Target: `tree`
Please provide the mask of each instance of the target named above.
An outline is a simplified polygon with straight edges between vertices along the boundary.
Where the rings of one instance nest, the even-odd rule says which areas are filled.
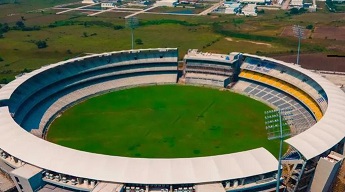
[[[37,45],[38,49],[46,48],[47,46],[47,45],[46,41],[42,40],[38,40],[40,41],[36,41],[35,44]]]
[[[5,23],[0,26],[0,31],[4,33],[8,32],[10,29],[7,23]]]
[[[144,42],[140,39],[136,39],[135,42],[137,45],[142,45],[143,43]]]
[[[25,27],[25,25],[23,21],[17,21],[16,24],[17,27],[21,29]]]
[[[290,14],[293,14],[291,15],[295,14],[299,14],[299,9],[297,8],[293,8],[291,9],[290,10]]]
[[[32,70],[30,70],[26,68],[25,68],[20,72],[23,73],[27,73],[31,71]]]
[[[256,12],[259,14],[264,14],[265,13],[264,9],[261,9]]]
[[[124,26],[120,25],[115,25],[114,28],[114,30],[119,30],[124,29]]]
[[[306,26],[306,29],[312,30],[314,27],[312,24],[310,24]]]
[[[7,78],[3,78],[0,80],[0,84],[5,84],[9,83],[9,80]]]

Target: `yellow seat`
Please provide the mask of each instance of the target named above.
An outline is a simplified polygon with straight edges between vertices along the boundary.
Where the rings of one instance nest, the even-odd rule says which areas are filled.
[[[321,119],[322,115],[322,113],[319,107],[312,97],[311,97],[303,91],[297,87],[289,83],[273,77],[263,74],[251,71],[246,70],[242,70],[239,76],[242,77],[260,82],[264,83],[282,90],[290,94],[305,104],[314,114],[317,120]]]

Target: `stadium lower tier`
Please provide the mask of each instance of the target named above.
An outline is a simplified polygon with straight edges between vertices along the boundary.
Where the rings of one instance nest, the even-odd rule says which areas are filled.
[[[249,95],[249,96],[259,100],[269,105],[279,109],[290,108],[292,109],[292,117],[290,121],[291,126],[290,127],[292,135],[296,135],[301,133],[309,128],[315,124],[316,122],[309,110],[299,101],[293,97],[280,90],[262,83],[258,83],[258,82],[245,79],[240,79],[235,85],[232,89],[243,94]]]
[[[297,87],[289,83],[273,77],[267,76],[269,75],[262,74],[252,71],[246,70],[242,70],[239,76],[243,78],[250,79],[259,82],[263,83],[281,90],[291,95],[296,98],[307,106],[312,112],[316,119],[316,120],[320,120],[322,116],[322,112],[318,105],[314,99]]]
[[[172,73],[173,74],[156,74],[154,75],[150,74],[139,76],[132,76],[124,78],[115,79],[107,81],[98,82],[88,86],[82,87],[75,91],[62,93],[53,100],[49,100],[45,105],[41,104],[40,106],[45,108],[39,110],[40,114],[39,115],[40,119],[39,128],[37,129],[33,129],[30,131],[35,133],[35,135],[43,136],[42,134],[44,133],[47,127],[54,118],[55,115],[69,107],[75,102],[79,102],[93,96],[125,88],[129,88],[133,86],[149,85],[164,84],[171,84],[176,83],[176,74]]]

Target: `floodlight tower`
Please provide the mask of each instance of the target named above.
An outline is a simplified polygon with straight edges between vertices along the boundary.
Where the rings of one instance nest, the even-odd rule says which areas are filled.
[[[294,36],[298,38],[298,47],[297,60],[296,64],[299,65],[300,47],[302,37],[303,39],[304,37],[304,30],[305,28],[303,26],[295,25],[293,27]]]
[[[292,109],[290,108],[285,108],[283,109],[279,109],[267,111],[265,111],[265,122],[266,128],[268,135],[268,139],[271,140],[276,139],[280,139],[280,148],[279,153],[278,170],[277,179],[276,192],[279,192],[281,173],[281,159],[282,153],[283,139],[291,135],[290,127],[288,126],[292,125],[292,121],[293,121],[291,117],[292,115]]]
[[[134,49],[134,29],[138,27],[139,21],[138,23],[138,18],[136,17],[128,17],[130,18],[126,18],[126,26],[131,29],[131,49]]]

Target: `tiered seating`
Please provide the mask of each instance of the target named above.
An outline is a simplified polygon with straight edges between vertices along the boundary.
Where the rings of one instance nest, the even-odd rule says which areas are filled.
[[[69,93],[74,92],[81,94],[80,89],[87,87],[94,84],[98,84],[102,90],[101,83],[115,80],[124,78],[125,79],[132,77],[141,76],[143,77],[148,76],[152,76],[151,82],[154,83],[156,79],[160,84],[161,79],[151,75],[166,75],[167,82],[176,82],[176,72],[170,71],[171,72],[165,71],[157,71],[155,72],[143,72],[118,75],[104,77],[103,78],[101,74],[100,77],[97,76],[90,80],[86,81],[82,81],[77,83],[73,82],[66,86],[62,86],[62,88],[57,90],[53,92],[50,90],[50,94],[45,95],[45,97],[38,100],[35,105],[29,105],[31,106],[26,112],[23,116],[21,123],[22,127],[28,130],[38,128],[40,120],[45,112],[49,107],[51,105],[61,97]],[[141,84],[141,79],[139,78],[132,84]],[[113,87],[117,85],[112,85]],[[57,86],[54,87],[57,88]]]
[[[26,81],[23,85],[19,86],[18,88],[11,97],[12,102],[10,106],[10,111],[14,113],[18,110],[18,107],[22,105],[30,96],[38,91],[43,89],[47,86],[67,78],[83,73],[107,68],[118,65],[118,66],[125,65],[133,64],[137,65],[138,64],[154,63],[163,65],[167,63],[173,64],[176,59],[177,53],[178,52],[174,51],[163,52],[159,50],[151,50],[147,51],[140,51],[135,53],[125,52],[118,52],[112,53],[107,56],[103,56],[97,57],[90,56],[89,58],[79,59],[74,60],[64,64],[65,65],[56,64],[54,68],[47,70],[35,77]]]
[[[186,83],[189,84],[195,84],[208,85],[220,87],[224,87],[225,85],[226,80],[228,79],[227,77],[211,74],[193,73],[186,73],[185,75]]]
[[[299,72],[291,69],[287,69],[285,66],[277,65],[268,61],[263,61],[259,59],[255,58],[247,57],[240,68],[255,71],[261,73],[268,74],[273,77],[284,80],[286,82],[291,82],[291,84],[298,84],[300,89],[307,93],[318,103],[322,111],[325,112],[327,108],[327,97],[323,90],[315,81],[309,80],[306,76]]]
[[[157,74],[155,75],[149,75],[137,76],[111,80],[102,82],[103,81],[81,88],[77,89],[73,88],[71,92],[62,92],[57,96],[46,101],[40,103],[40,110],[35,109],[29,116],[34,118],[27,121],[34,122],[34,119],[40,119],[39,125],[37,126],[43,134],[46,124],[50,121],[53,116],[62,110],[66,107],[75,102],[83,99],[90,96],[111,90],[124,88],[142,84],[142,85],[151,84],[176,83],[176,74]],[[35,114],[42,115],[38,117],[35,117]],[[26,124],[26,122],[23,123]]]
[[[189,61],[186,66],[186,72],[195,72],[208,73],[221,75],[226,76],[230,76],[233,72],[232,68],[228,66],[212,64],[207,64],[196,62],[191,62]]]
[[[216,61],[204,60],[201,58],[199,59],[186,59],[186,66],[184,72],[185,82],[188,84],[195,84],[208,85],[220,87],[226,87],[229,83],[229,77],[233,74],[233,70],[231,66],[229,66],[229,63]]]
[[[292,117],[294,126],[291,127],[293,135],[298,134],[309,128],[316,123],[316,122],[310,113],[294,98],[277,89],[268,87],[263,84],[252,81],[244,80],[244,79],[237,82],[233,89],[236,91],[241,92],[256,98],[269,104],[281,109],[289,107],[293,109],[293,115]]]
[[[314,115],[317,120],[320,120],[322,116],[322,113],[318,105],[314,99],[300,89],[294,86],[293,85],[281,80],[267,75],[254,72],[255,71],[242,70],[242,71],[239,76],[243,78],[249,79],[267,84],[268,85],[275,87],[285,92],[290,94],[302,102],[312,111]]]
[[[45,111],[52,104],[65,94],[73,92],[78,93],[78,90],[89,86],[95,84],[124,78],[142,76],[152,76],[151,82],[157,80],[159,84],[166,82],[154,78],[154,76],[164,75],[168,76],[167,82],[176,82],[177,74],[177,52],[173,50],[169,52],[153,51],[150,50],[131,54],[123,52],[87,58],[73,60],[63,65],[57,64],[53,67],[47,70],[26,81],[23,85],[19,86],[11,97],[10,110],[14,114],[14,118],[25,130],[37,129],[40,121]],[[139,77],[138,81],[132,84],[141,84]],[[64,105],[60,103],[60,107],[67,106],[68,102]],[[97,93],[91,91],[90,95]]]
[[[259,60],[261,59],[247,57],[243,63],[242,66],[242,68],[250,70],[254,70],[260,72],[267,73],[271,72],[271,70],[277,67],[276,64],[266,61]]]

